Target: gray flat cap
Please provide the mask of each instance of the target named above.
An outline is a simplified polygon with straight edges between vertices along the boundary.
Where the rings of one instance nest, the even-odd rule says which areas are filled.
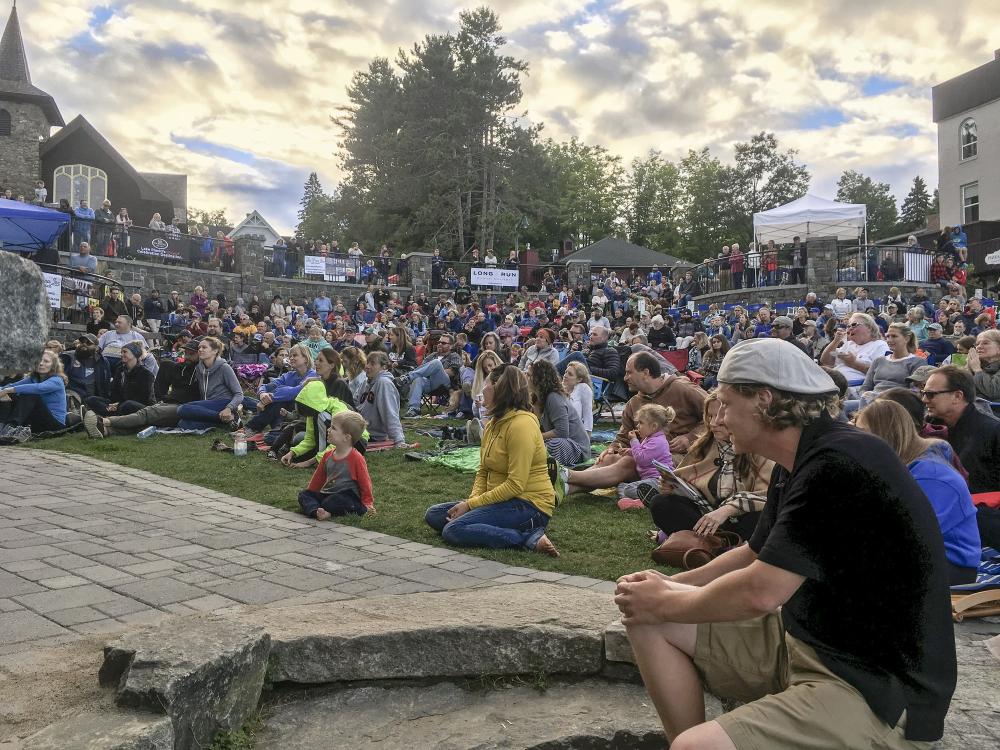
[[[775,338],[758,338],[740,342],[726,354],[717,377],[719,383],[763,385],[791,393],[806,395],[819,395],[838,392],[837,386],[827,373],[807,355],[792,343]]]

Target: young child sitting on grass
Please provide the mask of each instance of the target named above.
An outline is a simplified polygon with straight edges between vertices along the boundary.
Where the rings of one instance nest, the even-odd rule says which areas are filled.
[[[639,477],[638,481],[623,483],[618,485],[619,500],[618,505],[621,510],[643,507],[643,502],[639,498],[644,491],[644,486],[650,487],[655,495],[658,490],[661,476],[652,463],[656,461],[673,468],[672,457],[665,431],[666,426],[675,418],[675,411],[670,407],[650,403],[642,406],[636,413],[636,429],[630,433],[630,448]]]
[[[333,516],[342,516],[351,513],[359,515],[375,511],[371,480],[364,457],[353,446],[361,437],[367,424],[359,413],[351,411],[342,411],[332,416],[327,432],[328,447],[317,459],[317,467],[306,490],[299,492],[298,500],[304,514],[319,520],[327,520]]]

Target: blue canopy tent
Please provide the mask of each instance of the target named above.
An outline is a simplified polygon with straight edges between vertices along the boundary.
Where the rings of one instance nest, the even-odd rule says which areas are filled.
[[[71,219],[70,215],[56,210],[10,200],[0,199],[0,242],[4,249],[31,254],[51,245],[65,230]]]

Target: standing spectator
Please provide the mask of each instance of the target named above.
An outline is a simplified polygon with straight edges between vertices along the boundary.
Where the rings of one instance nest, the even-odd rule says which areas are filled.
[[[134,326],[139,329],[143,329],[147,328],[145,321],[145,313],[144,306],[141,294],[137,292],[130,295],[129,299],[125,304],[125,315],[131,318]]]
[[[46,203],[48,194],[47,189],[43,180],[38,180],[34,189],[34,202],[39,205],[42,205]]]
[[[740,247],[739,243],[733,243],[729,255],[729,262],[732,278],[732,284],[734,289],[740,289],[744,287],[745,271],[745,257]]]
[[[116,218],[111,208],[111,201],[106,199],[102,204],[101,208],[95,212],[94,245],[97,254],[101,256],[113,256],[112,247],[116,223]]]
[[[154,212],[149,223],[148,228],[156,232],[165,232],[166,228],[166,224],[162,219],[160,212]]]
[[[215,260],[220,263],[221,271],[229,273],[234,272],[235,268],[235,244],[231,238],[226,236],[220,229],[216,234],[215,247]]]
[[[767,280],[760,285],[775,286],[778,284],[778,251],[773,239],[768,241],[762,258],[763,266],[763,276]]]
[[[807,263],[807,256],[806,247],[799,236],[794,236],[791,247],[791,276],[790,283],[795,284],[805,284],[805,271]]]
[[[80,199],[79,206],[74,212],[73,227],[73,233],[74,237],[73,244],[74,249],[78,251],[80,243],[85,241],[90,243],[95,217],[93,209],[89,208],[86,200]]]
[[[444,284],[444,260],[441,256],[439,248],[435,248],[431,259],[432,271],[432,288],[437,289],[443,288]]]
[[[761,269],[761,253],[756,243],[750,243],[745,258],[745,286],[748,288],[755,288],[759,283],[758,275]]]
[[[126,207],[121,207],[115,218],[115,242],[112,254],[121,257],[125,256],[129,247],[129,232],[133,224]]]

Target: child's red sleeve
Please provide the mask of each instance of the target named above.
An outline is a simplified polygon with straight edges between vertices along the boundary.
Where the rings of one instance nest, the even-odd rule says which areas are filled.
[[[317,464],[308,486],[307,490],[314,492],[318,492],[322,490],[327,480],[325,468],[325,462],[322,455],[317,456]]]
[[[374,503],[372,484],[365,459],[357,450],[353,450],[350,457],[350,466],[352,477],[358,485],[361,497],[362,504],[368,509],[373,509]]]

